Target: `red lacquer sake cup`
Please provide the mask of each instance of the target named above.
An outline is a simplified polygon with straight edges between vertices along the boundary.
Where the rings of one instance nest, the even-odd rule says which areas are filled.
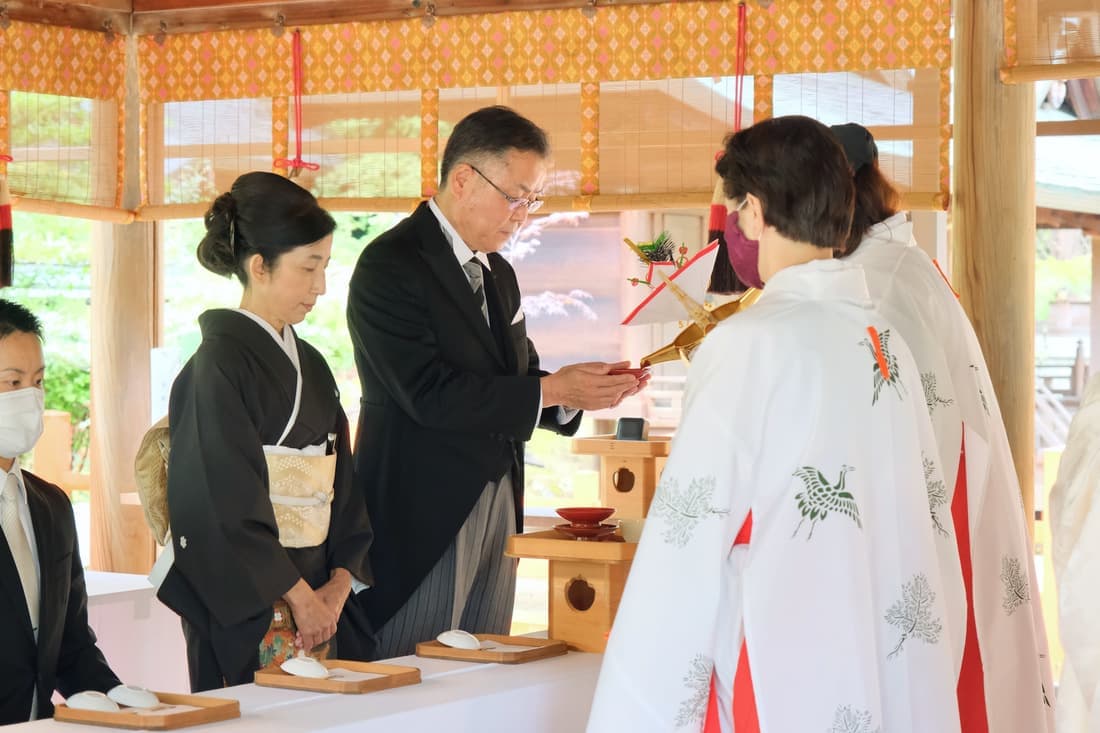
[[[557,514],[568,521],[574,526],[581,527],[595,527],[613,514],[616,508],[602,507],[567,507],[556,509]]]

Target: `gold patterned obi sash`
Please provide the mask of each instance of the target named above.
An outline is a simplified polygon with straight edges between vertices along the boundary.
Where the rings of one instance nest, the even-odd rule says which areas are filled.
[[[325,542],[330,525],[336,465],[336,454],[323,455],[324,446],[319,446],[321,454],[317,454],[313,448],[298,450],[277,446],[263,446],[268,470],[269,492],[278,530],[280,545],[290,548],[314,547]]]

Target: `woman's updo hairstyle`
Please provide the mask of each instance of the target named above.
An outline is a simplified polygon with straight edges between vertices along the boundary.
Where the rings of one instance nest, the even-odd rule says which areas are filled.
[[[266,269],[272,269],[281,255],[295,248],[316,242],[335,231],[335,221],[310,192],[289,179],[271,172],[250,172],[237,178],[229,192],[222,194],[212,203],[204,218],[206,234],[197,247],[197,257],[201,265],[215,274],[226,276],[235,275],[246,287],[249,282],[246,262],[253,255],[260,254]]]

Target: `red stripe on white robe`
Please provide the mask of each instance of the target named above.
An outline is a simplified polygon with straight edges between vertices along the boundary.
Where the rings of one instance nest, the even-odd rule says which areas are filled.
[[[974,608],[973,575],[971,553],[967,488],[965,436],[962,441],[959,465],[952,507],[952,513],[961,564],[967,604],[967,619],[964,652],[957,691],[961,728],[962,733],[988,733],[988,719],[985,700],[984,673],[980,649],[978,644]]]
[[[733,711],[734,733],[760,733],[760,729],[755,700],[751,672],[746,644],[743,640],[738,660],[733,687]],[[714,676],[712,672],[710,693],[704,725],[703,733],[721,733],[720,717],[718,707],[719,700],[716,689]],[[752,529],[752,515],[750,511],[735,539],[733,546],[749,545]]]

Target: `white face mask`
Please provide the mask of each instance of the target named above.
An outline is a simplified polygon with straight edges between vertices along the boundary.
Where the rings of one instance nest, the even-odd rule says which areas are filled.
[[[44,391],[36,386],[17,390],[0,393],[0,457],[13,459],[31,450],[43,433]]]

